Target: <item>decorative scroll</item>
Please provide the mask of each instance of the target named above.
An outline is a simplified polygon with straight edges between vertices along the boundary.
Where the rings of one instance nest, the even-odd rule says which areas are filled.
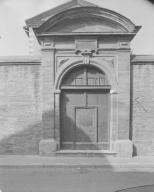
[[[70,59],[67,58],[65,59],[61,59],[59,62],[59,67],[60,67],[66,62]]]

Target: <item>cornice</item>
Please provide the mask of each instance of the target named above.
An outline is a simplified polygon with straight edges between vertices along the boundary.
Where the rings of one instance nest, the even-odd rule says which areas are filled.
[[[38,38],[49,37],[72,37],[77,38],[84,37],[88,38],[87,37],[89,38],[90,36],[90,38],[95,37],[97,38],[102,37],[100,38],[105,37],[105,38],[107,37],[111,38],[114,37],[119,38],[119,39],[124,37],[128,39],[127,40],[131,41],[134,37],[136,34],[136,32],[127,33],[125,32],[117,32],[107,33],[109,32],[105,33],[86,33],[88,32],[84,33],[79,32],[67,33],[53,33],[49,32],[51,33],[36,33],[36,37]]]
[[[87,33],[82,32],[78,32],[64,33],[54,33],[51,32],[47,33],[36,33],[37,38],[38,37],[53,36],[53,37],[60,36],[88,36],[86,35],[91,36],[95,36],[93,35],[98,36],[111,36],[115,35],[120,36],[125,36],[136,35],[136,32],[127,32],[129,33],[125,32],[88,32],[90,33],[86,32]]]
[[[154,64],[154,55],[132,55],[131,59],[131,63],[134,65],[143,65],[150,64]]]
[[[37,57],[29,56],[0,56],[0,65],[40,65],[41,63],[41,58]]]

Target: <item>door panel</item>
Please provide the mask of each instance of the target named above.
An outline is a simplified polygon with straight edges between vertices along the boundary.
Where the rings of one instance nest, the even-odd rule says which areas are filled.
[[[75,137],[75,114],[74,105],[84,105],[84,96],[83,92],[79,91],[65,91],[67,92],[62,92],[61,99],[61,110],[60,108],[61,116],[61,131],[60,129],[61,140],[62,148],[74,149]]]
[[[75,113],[76,117],[75,118],[76,122],[75,131],[75,142],[97,142],[97,108],[91,108],[85,107],[87,108],[81,107],[77,107],[79,108],[75,108]]]
[[[110,109],[109,102],[109,92],[102,90],[66,90],[62,91],[61,100],[61,148],[66,149],[108,149],[109,143],[109,107]]]
[[[110,99],[109,92],[98,90],[100,91],[95,90],[97,91],[89,91],[87,92],[88,106],[98,106],[98,142],[108,142],[109,138],[109,112],[110,107],[109,104]]]

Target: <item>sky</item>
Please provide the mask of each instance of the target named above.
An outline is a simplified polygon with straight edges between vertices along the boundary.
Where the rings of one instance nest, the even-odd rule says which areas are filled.
[[[25,25],[25,20],[30,18],[42,12],[50,9],[55,7],[68,1],[69,0],[0,0],[0,56],[17,55],[29,55],[28,38],[26,34],[23,29]],[[128,18],[137,25],[143,26],[134,39],[131,44],[131,49],[132,47],[133,54],[154,54],[154,4],[153,4],[146,0],[90,0],[88,1],[100,6],[117,12],[123,15]]]

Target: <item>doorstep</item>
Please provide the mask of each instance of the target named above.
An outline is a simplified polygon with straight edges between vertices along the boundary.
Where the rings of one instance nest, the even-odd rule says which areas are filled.
[[[109,156],[116,157],[116,153],[117,154],[115,151],[101,150],[58,150],[60,151],[56,151],[56,156],[62,156],[66,157],[64,156],[75,157],[107,157]]]

